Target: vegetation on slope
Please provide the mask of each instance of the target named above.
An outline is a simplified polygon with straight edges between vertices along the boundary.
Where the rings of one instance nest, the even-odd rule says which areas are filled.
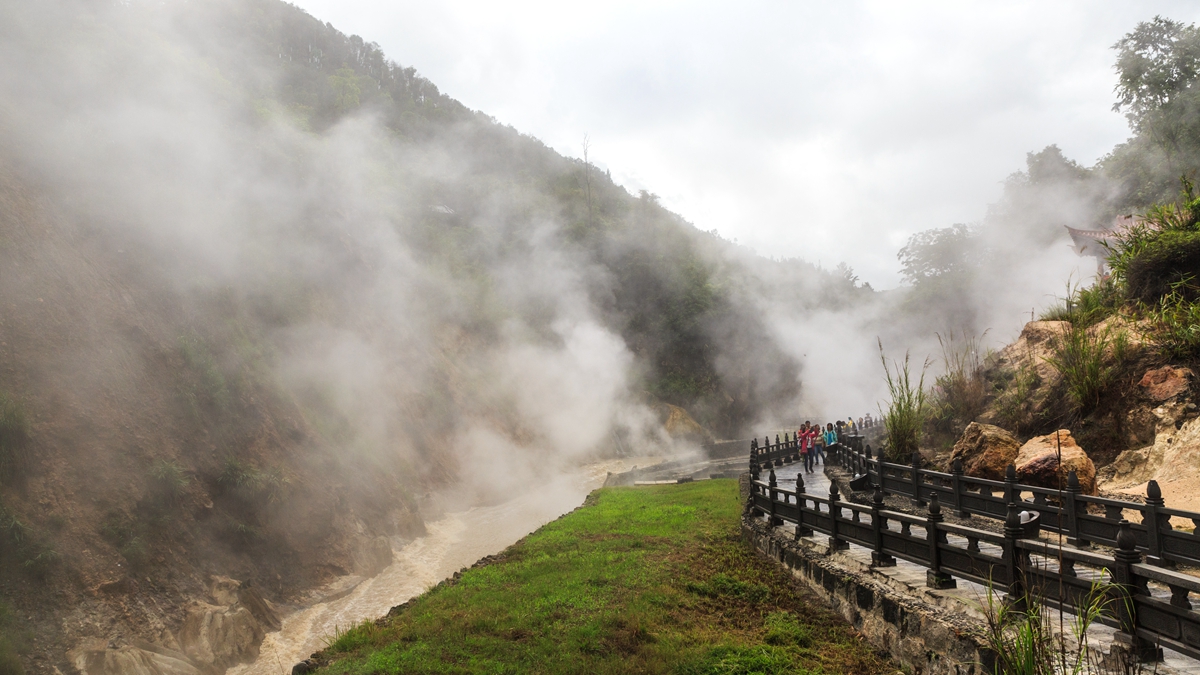
[[[727,673],[878,673],[894,671],[837,616],[809,599],[777,565],[759,557],[738,538],[739,505],[735,480],[714,480],[676,486],[602,489],[582,508],[538,530],[487,565],[466,570],[455,584],[442,584],[384,618],[337,633],[322,656],[325,673],[681,673],[692,675]]]

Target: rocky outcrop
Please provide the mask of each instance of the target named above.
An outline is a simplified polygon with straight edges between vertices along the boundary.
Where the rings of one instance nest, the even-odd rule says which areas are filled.
[[[91,640],[68,653],[68,659],[80,674],[89,675],[203,675],[202,671],[196,668],[184,654],[158,646],[146,644],[116,648],[101,640]]]
[[[1139,386],[1149,398],[1156,402],[1164,402],[1188,391],[1195,374],[1190,369],[1170,366],[1163,367],[1147,371],[1140,380]]]
[[[961,437],[955,444],[950,457],[950,461],[961,460],[965,475],[994,480],[1003,480],[1006,467],[1014,461],[1021,446],[1018,440],[1007,431],[997,426],[972,422],[967,427]]]
[[[281,621],[274,607],[252,586],[227,577],[212,576],[208,585],[209,594],[214,604],[195,602],[189,608],[177,638],[167,633],[164,640],[170,647],[138,641],[130,645],[119,645],[91,639],[68,653],[68,658],[81,675],[213,675],[224,672],[228,667],[253,660],[258,656],[259,648],[266,632],[280,629]]]
[[[210,584],[211,594],[216,602],[233,600],[230,604],[223,606],[197,602],[189,608],[178,638],[182,651],[198,666],[207,671],[221,672],[228,667],[257,658],[260,645],[267,631],[280,629],[280,620],[276,612],[255,588],[225,577],[214,577]]]
[[[391,541],[388,537],[380,535],[363,543],[355,554],[355,561],[360,574],[369,577],[380,573],[393,562],[393,552]]]
[[[1022,445],[1015,460],[1018,482],[1029,485],[1051,488],[1060,488],[1066,485],[1067,476],[1071,470],[1075,470],[1084,494],[1097,495],[1096,472],[1094,463],[1077,443],[1069,430],[1063,429],[1053,433],[1032,438]]]

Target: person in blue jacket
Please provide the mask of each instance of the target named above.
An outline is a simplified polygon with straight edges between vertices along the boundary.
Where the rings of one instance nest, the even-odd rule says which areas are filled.
[[[827,423],[826,429],[823,433],[824,440],[825,442],[820,457],[823,461],[825,458],[825,451],[838,442],[838,438],[837,433],[832,423]]]

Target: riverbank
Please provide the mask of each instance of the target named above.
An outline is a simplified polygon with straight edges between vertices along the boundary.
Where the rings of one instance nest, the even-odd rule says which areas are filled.
[[[788,575],[739,540],[740,507],[735,480],[714,480],[674,486],[602,489],[592,494],[585,506],[545,526],[491,560],[414,599],[388,617],[338,633],[318,659],[321,673],[477,673],[646,672],[650,673],[783,672],[892,673],[896,665],[879,657],[843,620],[796,586]]]

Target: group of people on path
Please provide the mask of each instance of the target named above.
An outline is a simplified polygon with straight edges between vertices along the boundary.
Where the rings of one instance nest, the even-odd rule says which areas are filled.
[[[820,463],[826,459],[826,453],[825,448],[838,443],[838,433],[833,423],[829,423],[823,428],[818,424],[814,425],[806,420],[797,432],[795,437],[798,442],[806,473],[813,473],[815,463]]]

